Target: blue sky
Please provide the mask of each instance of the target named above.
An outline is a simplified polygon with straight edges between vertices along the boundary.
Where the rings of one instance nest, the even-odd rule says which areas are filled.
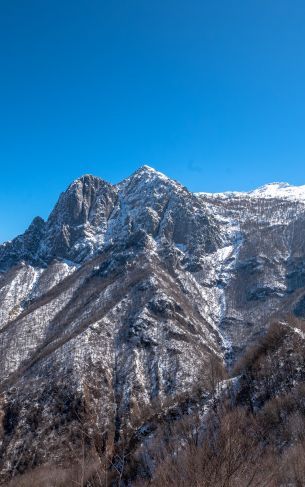
[[[271,181],[287,181],[293,184],[305,184],[305,2],[301,0],[237,0],[233,1],[177,0],[72,0],[0,0],[0,185],[0,241],[11,238],[25,229],[35,215],[47,216],[61,191],[74,179],[85,173],[92,173],[113,182],[119,181],[145,163],[177,179],[194,191],[247,190]]]

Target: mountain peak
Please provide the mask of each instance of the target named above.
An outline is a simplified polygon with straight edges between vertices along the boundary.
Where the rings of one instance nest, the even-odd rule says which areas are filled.
[[[76,179],[70,184],[65,192],[67,192],[76,187],[85,186],[90,186],[94,188],[100,188],[100,187],[105,185],[109,186],[113,186],[111,184],[102,178],[101,177],[90,174],[85,174],[80,177]]]
[[[249,195],[257,197],[276,198],[280,198],[298,200],[305,200],[305,185],[301,186],[297,186],[291,185],[286,182],[274,182],[262,186],[254,190],[249,192]]]
[[[305,201],[305,185],[297,186],[292,185],[286,182],[272,182],[264,185],[253,190],[247,192],[233,191],[228,191],[220,193],[203,193],[205,192],[196,193],[197,196],[207,196],[211,198],[220,198],[225,199],[247,197],[253,198],[272,199],[279,199],[295,201]]]
[[[136,176],[140,176],[144,175],[150,177],[157,177],[159,178],[168,180],[169,178],[161,172],[160,172],[153,168],[147,165],[143,165],[137,170],[133,173],[131,177]]]
[[[142,165],[138,170],[137,172],[143,171],[154,172],[158,172],[155,169],[148,165]]]
[[[123,188],[129,187],[130,184],[134,185],[143,184],[145,185],[153,183],[154,184],[160,182],[169,182],[172,180],[162,173],[147,165],[143,165],[137,169],[137,170],[124,180],[117,184],[117,188],[120,190],[123,190]]]
[[[65,213],[67,209],[74,212],[80,209],[84,206],[89,208],[101,190],[105,188],[112,188],[112,185],[101,178],[90,174],[85,174],[71,183],[65,191],[61,194],[57,203],[51,215],[55,212],[56,214],[60,209],[61,215]]]

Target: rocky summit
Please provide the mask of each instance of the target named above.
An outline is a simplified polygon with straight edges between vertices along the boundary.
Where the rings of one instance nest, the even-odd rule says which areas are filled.
[[[47,221],[37,216],[24,234],[0,246],[0,479],[3,484],[20,475],[47,465],[63,466],[75,462],[86,449],[96,459],[111,458],[111,465],[123,481],[123,451],[131,452],[154,435],[154,430],[169,419],[171,408],[180,414],[208,401],[209,382],[216,366],[230,371],[248,347],[264,335],[273,320],[305,317],[305,187],[294,187],[281,183],[274,183],[247,193],[192,193],[179,183],[144,165],[127,179],[114,186],[97,177],[86,175],[75,181],[62,193]],[[154,421],[148,421],[157,410]]]

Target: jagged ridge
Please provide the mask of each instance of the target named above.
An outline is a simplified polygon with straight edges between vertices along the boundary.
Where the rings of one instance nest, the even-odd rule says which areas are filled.
[[[90,408],[90,418],[86,417],[90,430],[101,431],[103,448],[111,452],[122,435],[133,428],[135,416],[153,401],[176,400],[182,394],[190,394],[194,384],[205,382],[211,357],[231,363],[243,349],[265,330],[271,317],[280,310],[303,313],[305,275],[304,256],[305,247],[304,203],[298,192],[281,185],[248,193],[221,195],[193,194],[180,184],[147,166],[143,166],[130,177],[115,186],[93,176],[86,175],[73,182],[63,194],[46,222],[37,217],[24,234],[0,247],[0,327],[0,369],[4,431],[1,445],[2,475],[5,479],[12,471],[28,469],[29,457],[34,455],[39,466],[51,458],[55,462],[69,455],[66,445],[78,424],[72,408]],[[45,418],[34,427],[31,423],[34,414]],[[24,453],[24,437],[28,442]],[[69,405],[62,409],[61,401]]]

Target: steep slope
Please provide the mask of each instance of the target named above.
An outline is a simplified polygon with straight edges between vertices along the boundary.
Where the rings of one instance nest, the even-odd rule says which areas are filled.
[[[0,365],[1,415],[0,471],[2,480],[48,462],[61,464],[79,458],[86,437],[86,450],[101,457],[105,454],[112,456],[144,421],[147,409],[155,402],[161,405],[160,414],[166,413],[166,404],[177,404],[182,398],[191,397],[195,385],[207,388],[212,364],[233,360],[252,341],[264,332],[270,318],[277,312],[303,312],[305,274],[304,259],[304,221],[305,201],[303,191],[280,185],[242,194],[192,194],[185,187],[147,166],[143,167],[115,187],[98,178],[87,175],[73,182],[63,194],[46,222],[37,217],[24,234],[0,246]]]
[[[102,243],[108,220],[114,207],[117,197],[117,189],[99,178],[86,175],[72,183],[69,187],[60,197],[54,209],[45,223],[40,217],[36,217],[24,235],[18,237],[12,241],[4,244],[0,248],[0,268],[3,272],[22,261],[35,266],[45,267],[55,258],[66,259],[77,262],[81,262],[99,248]]]
[[[260,335],[275,312],[286,313],[293,311],[298,301],[302,299],[305,282],[304,264],[305,246],[305,191],[303,187],[295,188],[285,184],[274,183],[249,193],[198,194],[198,198],[202,201],[208,214],[212,214],[219,223],[235,229],[239,235],[239,243],[235,266],[225,293],[225,309],[219,326],[232,344],[235,353],[239,353],[248,344]]]
[[[222,357],[223,341],[215,325],[219,315],[218,290],[212,286],[216,274],[210,260],[218,255],[221,268],[221,250],[227,244],[213,218],[207,216],[197,198],[180,185],[146,166],[114,189],[93,179],[93,188],[84,190],[88,176],[72,184],[60,199],[49,219],[39,245],[32,249],[27,260],[23,251],[16,252],[16,240],[2,247],[3,268],[11,267],[1,276],[4,308],[0,342],[2,408],[4,417],[1,470],[3,478],[52,459],[59,461],[70,455],[69,443],[78,449],[77,430],[82,410],[86,410],[83,421],[96,431],[99,447],[92,441],[91,448],[103,448],[112,452],[114,443],[133,426],[135,413],[156,398],[163,399],[187,392],[195,380],[201,380],[211,354]],[[18,249],[24,249],[28,241],[27,234],[17,239]],[[62,230],[67,228],[74,237],[65,241]],[[98,242],[94,257],[91,242]],[[14,261],[8,260],[15,253]]]
[[[304,381],[305,333],[297,325],[303,328],[304,324],[295,319],[290,322],[274,322],[267,332],[254,346],[250,347],[233,372],[234,377],[218,383],[214,392],[201,410],[200,397],[189,413],[177,415],[171,422],[167,430],[156,424],[155,431],[138,446],[138,450],[134,455],[139,459],[137,463],[139,481],[136,485],[142,485],[183,487],[187,485],[197,485],[201,487],[255,487],[259,486],[274,487],[300,487],[304,485],[305,471],[304,451],[305,445],[304,430],[305,420]]]

